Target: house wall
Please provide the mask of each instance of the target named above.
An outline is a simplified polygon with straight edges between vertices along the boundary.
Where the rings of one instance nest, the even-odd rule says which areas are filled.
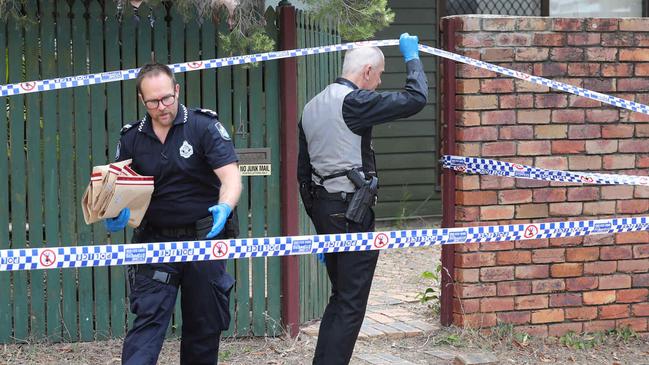
[[[422,111],[412,117],[378,126],[374,130],[374,145],[380,182],[379,201],[375,209],[378,218],[401,218],[437,215],[441,213],[440,195],[436,189],[438,185],[437,170],[438,90],[437,86],[438,58],[425,54],[420,55],[429,82],[429,97],[427,105]],[[420,42],[438,48],[438,17],[436,0],[390,0],[388,4],[395,14],[395,20],[390,26],[376,34],[375,39],[398,39],[401,33],[407,32],[419,37]],[[385,70],[380,91],[402,90],[406,80],[405,65],[398,47],[384,47],[383,51],[385,56]]]

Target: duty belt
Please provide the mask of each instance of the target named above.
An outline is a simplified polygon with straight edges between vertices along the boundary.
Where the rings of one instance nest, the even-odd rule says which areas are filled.
[[[343,201],[348,202],[352,199],[354,193],[341,192],[331,193],[327,192],[326,188],[317,185],[314,189],[314,194],[315,198],[325,200]]]
[[[190,237],[195,238],[197,230],[196,229],[195,224],[190,224],[178,227],[173,227],[155,226],[150,224],[145,228],[150,231],[163,236],[168,237],[177,238],[186,237]]]

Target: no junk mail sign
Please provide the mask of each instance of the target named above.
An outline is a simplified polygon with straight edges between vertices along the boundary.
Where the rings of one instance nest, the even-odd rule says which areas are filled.
[[[239,165],[241,176],[264,176],[271,175],[271,152],[270,148],[240,148],[235,150],[239,158]]]

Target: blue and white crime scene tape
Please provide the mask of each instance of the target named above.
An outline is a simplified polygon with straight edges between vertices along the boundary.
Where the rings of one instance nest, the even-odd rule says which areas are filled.
[[[577,172],[539,168],[531,166],[508,162],[474,157],[468,157],[449,155],[444,155],[441,160],[443,167],[460,172],[528,179],[560,182],[575,183],[597,184],[606,185],[612,184],[617,185],[628,185],[649,186],[649,177],[645,176],[639,176],[612,174]]]
[[[53,247],[0,250],[0,271],[93,267],[122,265],[198,261],[260,257],[360,251],[429,246],[440,244],[459,244],[570,237],[649,230],[649,217],[633,217],[627,218],[489,226],[358,233],[284,237],[151,243],[61,247]]]
[[[553,238],[649,230],[649,217],[626,218],[493,226],[322,235],[177,242],[58,247],[28,248],[0,250],[0,271],[93,267],[152,263],[197,261],[358,251],[429,246],[439,244],[458,244]],[[589,183],[647,185],[646,178],[615,175],[580,173],[542,169],[490,160],[452,156],[444,156],[444,166],[457,170],[503,176],[556,181]],[[420,51],[555,89],[649,115],[649,106],[513,70],[435,48],[419,44]],[[398,46],[398,39],[349,43],[174,64],[170,65],[174,72],[185,72],[339,51],[368,46]],[[54,90],[135,79],[139,68],[4,85],[0,85],[0,97]]]
[[[608,104],[649,115],[649,106],[632,101],[627,100],[537,76],[528,74],[425,45],[420,44],[418,48],[421,52],[449,59],[519,79],[602,102]],[[272,60],[340,51],[367,46],[375,46],[379,47],[399,45],[398,39],[387,40],[365,41],[290,50],[278,51],[257,54],[179,63],[169,65],[175,73],[217,68]],[[140,68],[112,71],[36,81],[30,81],[14,84],[0,85],[0,96],[8,96],[106,83],[134,79]]]

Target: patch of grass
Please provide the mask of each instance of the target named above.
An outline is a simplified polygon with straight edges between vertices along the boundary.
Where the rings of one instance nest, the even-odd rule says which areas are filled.
[[[639,338],[636,332],[631,328],[627,326],[605,331],[591,333],[577,334],[573,332],[569,332],[559,338],[559,342],[566,347],[573,349],[585,350],[595,348],[607,342],[607,340],[616,343],[622,343],[626,344]]]
[[[436,345],[449,345],[451,346],[458,347],[462,346],[464,342],[461,334],[455,333],[449,333],[451,334],[446,334],[435,339],[435,341],[434,341]]]
[[[620,327],[609,331],[608,336],[613,338],[616,342],[628,343],[639,338],[638,334],[629,326],[624,327]]]
[[[514,335],[514,328],[513,324],[509,323],[498,323],[492,330],[491,334],[497,338],[497,339],[501,341],[506,340],[510,340]]]
[[[572,349],[583,350],[591,349],[601,345],[604,341],[606,337],[606,333],[602,332],[591,333],[577,334],[571,331],[565,334],[559,338],[560,343],[565,346]]]
[[[533,337],[528,334],[523,332],[517,332],[513,334],[513,339],[518,345],[522,347],[527,346],[530,342],[532,338]]]
[[[232,353],[230,350],[222,350],[220,351],[219,352],[219,360],[226,361],[231,359]]]

